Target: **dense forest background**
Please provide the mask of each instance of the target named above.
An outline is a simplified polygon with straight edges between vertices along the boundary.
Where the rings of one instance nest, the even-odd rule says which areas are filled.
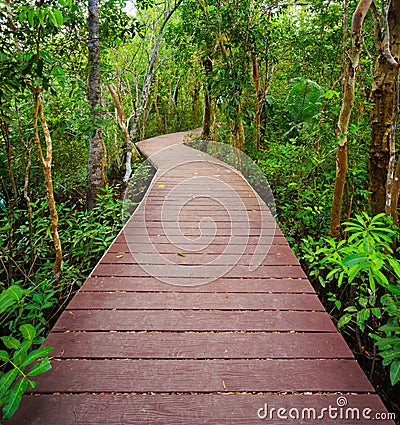
[[[135,4],[117,0],[40,0],[34,1],[0,0],[0,288],[1,352],[0,401],[5,419],[13,414],[24,391],[37,385],[31,378],[51,368],[48,350],[37,348],[58,315],[122,226],[122,200],[127,181],[142,161],[134,143],[157,134],[203,127],[202,139],[233,145],[250,156],[264,173],[274,193],[280,226],[303,264],[324,303],[390,410],[399,412],[400,386],[400,280],[398,209],[400,162],[396,151],[399,104],[400,0],[311,0],[304,2],[240,0],[138,0]]]

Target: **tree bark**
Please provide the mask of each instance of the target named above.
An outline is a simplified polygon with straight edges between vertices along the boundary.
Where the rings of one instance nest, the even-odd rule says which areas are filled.
[[[56,208],[56,204],[54,196],[53,183],[51,170],[52,164],[52,141],[49,129],[43,112],[41,96],[42,87],[37,87],[34,92],[34,115],[33,119],[34,139],[39,154],[39,158],[43,168],[47,192],[47,198],[51,219],[50,227],[55,253],[55,260],[53,266],[53,277],[55,280],[54,288],[58,289],[59,285],[62,261],[62,247],[58,232],[58,213]],[[40,118],[46,145],[46,153],[43,152],[40,139],[38,122]]]
[[[105,145],[103,140],[101,124],[101,95],[100,62],[99,31],[98,0],[88,0],[88,43],[89,83],[89,96],[92,127],[90,138],[90,143],[88,163],[88,181],[87,204],[88,209],[92,209],[96,204],[96,198],[99,193],[101,188],[105,186],[106,182],[105,166],[106,164],[106,154]]]
[[[108,84],[107,86],[108,88],[115,105],[117,112],[117,124],[122,134],[125,148],[127,147],[129,140],[129,133],[128,129],[126,125],[125,116],[120,96],[119,92],[111,85],[113,84]]]
[[[210,58],[206,58],[202,63],[203,67],[205,71],[206,81],[206,88],[204,94],[204,100],[203,123],[203,128],[201,137],[207,140],[210,136],[211,122],[211,85],[209,81],[210,75],[213,69],[213,65]]]
[[[330,236],[338,238],[340,231],[342,204],[343,195],[348,166],[347,141],[347,136],[351,114],[354,105],[354,101],[356,78],[359,66],[362,40],[361,31],[365,17],[371,5],[372,0],[360,0],[354,13],[352,18],[351,37],[351,44],[347,68],[344,78],[342,89],[343,95],[341,108],[336,133],[338,140],[338,145],[336,159],[336,175],[334,188],[330,221]]]
[[[385,12],[384,22],[385,34],[380,36],[380,42],[377,59],[375,65],[371,96],[374,105],[371,115],[371,136],[369,156],[369,186],[370,196],[369,200],[373,215],[384,212],[389,216],[393,216],[397,207],[397,198],[394,193],[396,185],[394,179],[396,164],[395,135],[399,106],[399,89],[398,85],[399,71],[400,37],[400,0],[391,0]],[[382,30],[378,22],[379,30]]]
[[[142,89],[138,107],[134,113],[128,146],[125,165],[125,169],[124,184],[127,184],[132,171],[131,164],[133,150],[135,153],[135,157],[138,153],[135,146],[135,144],[138,125],[144,109],[148,102],[149,93],[154,73],[154,69],[162,39],[165,28],[168,22],[174,13],[182,3],[184,0],[177,0],[172,8],[171,0],[165,1],[164,17],[163,21],[157,35],[155,43],[153,47],[152,52],[148,61]]]
[[[257,151],[260,150],[261,144],[261,128],[262,116],[264,108],[265,98],[261,84],[260,77],[260,73],[258,61],[256,56],[252,53],[252,75],[255,89],[256,99],[256,147]]]

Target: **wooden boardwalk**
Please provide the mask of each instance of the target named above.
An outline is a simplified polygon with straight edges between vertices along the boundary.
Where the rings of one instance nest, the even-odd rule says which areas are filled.
[[[324,309],[269,211],[238,172],[203,153],[180,144],[185,132],[143,141],[139,146],[159,169],[146,196],[120,234],[58,320],[44,344],[55,347],[51,371],[39,377],[40,383],[33,393],[25,396],[20,409],[9,423],[50,425],[103,424],[237,425],[298,423],[303,424],[393,424],[390,420],[367,420],[387,411]]]

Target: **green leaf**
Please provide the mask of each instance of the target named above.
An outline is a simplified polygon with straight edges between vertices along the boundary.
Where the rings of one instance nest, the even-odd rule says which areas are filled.
[[[399,358],[400,353],[398,351],[388,349],[390,350],[386,350],[378,354],[382,357],[383,361],[382,362],[383,366],[387,366],[392,363],[395,359]]]
[[[400,262],[395,258],[389,257],[389,263],[391,266],[396,275],[400,278]]]
[[[15,366],[20,367],[27,355],[27,353],[29,349],[32,345],[32,341],[26,340],[24,340],[20,346],[15,352],[13,356],[12,360]]]
[[[400,380],[400,360],[396,360],[392,362],[390,369],[390,377],[391,383],[393,386],[397,384]]]
[[[11,306],[16,302],[20,301],[22,299],[23,293],[20,287],[16,285],[11,286],[1,293],[0,298],[0,313],[4,312]]]
[[[376,279],[381,285],[385,287],[389,285],[388,279],[386,277],[380,270],[376,270],[375,272],[374,270],[374,274],[376,278]]]
[[[367,321],[369,319],[371,312],[369,309],[363,309],[358,312],[356,316],[356,320],[357,324],[362,331],[365,329],[365,321]]]
[[[381,316],[381,312],[380,308],[372,308],[371,311],[373,315],[377,318],[380,318]]]
[[[2,336],[1,339],[6,347],[9,349],[16,349],[20,346],[20,342],[15,338],[11,336]]]
[[[51,368],[50,360],[47,357],[45,358],[34,366],[28,374],[28,376],[36,376],[42,373],[49,371]]]
[[[351,321],[353,316],[350,314],[344,314],[339,320],[337,326],[338,329],[340,329]]]
[[[379,330],[385,332],[400,332],[400,326],[395,324],[386,324],[380,327],[379,326]]]
[[[9,354],[8,352],[4,350],[0,350],[0,361],[7,362],[8,362],[9,358]]]
[[[3,418],[6,420],[10,419],[17,409],[21,401],[22,397],[25,392],[28,385],[28,380],[25,376],[24,378],[17,382],[17,384],[13,387],[8,396],[7,401],[3,409]]]
[[[343,310],[350,313],[354,313],[357,312],[357,308],[354,306],[350,306],[344,309],[346,310]]]
[[[43,347],[38,349],[34,350],[30,353],[28,355],[21,365],[21,367],[25,367],[32,363],[33,362],[48,355],[52,350],[53,352],[54,347]]]
[[[34,22],[35,12],[33,8],[30,8],[28,11],[27,15],[28,21],[31,27],[35,26],[34,25]]]
[[[54,9],[54,15],[56,19],[58,26],[62,26],[64,22],[64,19],[62,13],[59,9]]]
[[[24,324],[19,328],[23,337],[28,340],[33,341],[36,336],[36,331],[34,327],[30,324]]]
[[[351,254],[343,259],[343,264],[349,267],[356,265],[364,265],[367,259],[367,255],[365,254]]]
[[[0,398],[1,398],[5,395],[7,391],[11,386],[13,384],[19,373],[17,369],[12,369],[5,374],[4,374],[0,380]]]
[[[58,23],[56,18],[52,10],[48,10],[48,14],[50,22],[56,27],[58,26]]]
[[[180,252],[176,253],[179,255],[177,256],[186,257],[186,254]]]

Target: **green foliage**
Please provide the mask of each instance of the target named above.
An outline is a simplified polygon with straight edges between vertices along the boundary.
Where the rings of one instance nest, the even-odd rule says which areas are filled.
[[[291,128],[283,135],[283,138],[287,138],[296,134],[296,130],[302,129],[301,130],[306,131],[310,129],[312,125],[317,123],[317,119],[321,111],[322,101],[324,94],[323,88],[315,82],[310,80],[299,77],[291,79],[291,87],[286,102],[286,107],[289,112]]]
[[[311,238],[306,240],[302,248],[303,258],[307,261],[311,276],[316,277],[324,288],[328,285],[342,289],[341,295],[331,294],[329,299],[334,302],[336,308],[344,313],[340,318],[337,325],[339,329],[353,321],[363,333],[367,328],[375,331],[369,335],[376,340],[376,345],[383,360],[383,366],[390,366],[390,378],[393,386],[400,381],[399,365],[400,361],[400,288],[393,282],[398,282],[400,278],[400,262],[396,257],[393,247],[400,235],[400,229],[383,213],[370,218],[365,212],[346,223],[347,239],[339,241],[330,238],[316,243]]]
[[[47,356],[52,348],[34,348],[43,341],[46,333],[50,326],[50,321],[62,298],[68,296],[73,288],[79,286],[112,241],[122,224],[121,211],[123,202],[114,200],[114,193],[108,186],[98,197],[98,205],[90,211],[82,210],[64,205],[59,205],[60,220],[59,227],[64,253],[61,285],[57,290],[53,286],[54,282],[50,278],[52,271],[52,262],[47,258],[51,239],[47,214],[47,203],[43,201],[32,204],[34,209],[31,217],[32,229],[30,236],[29,223],[26,211],[17,209],[13,213],[15,226],[2,226],[3,232],[8,232],[8,240],[0,238],[0,248],[8,255],[3,257],[3,263],[6,267],[1,271],[0,278],[2,291],[0,295],[0,322],[3,334],[1,338],[4,348],[0,352],[1,369],[0,376],[0,406],[3,406],[3,418],[8,419],[15,412],[26,389],[32,389],[38,384],[30,378],[50,370],[50,363]],[[0,226],[8,220],[7,211],[3,209],[3,213],[0,217]]]
[[[37,337],[36,329],[31,324],[26,324],[19,327],[19,332],[23,339],[18,339],[12,336],[4,336],[0,338],[5,349],[0,350],[0,366],[3,371],[0,374],[0,407],[3,407],[2,411],[4,420],[10,419],[17,409],[26,390],[35,388],[38,383],[30,378],[37,376],[50,370],[51,366],[48,355],[53,349],[53,347],[48,347],[34,348],[34,346],[39,344],[42,340]],[[9,303],[15,302],[14,296],[10,292],[4,291],[9,298]],[[0,314],[4,312],[4,310],[0,310]]]

